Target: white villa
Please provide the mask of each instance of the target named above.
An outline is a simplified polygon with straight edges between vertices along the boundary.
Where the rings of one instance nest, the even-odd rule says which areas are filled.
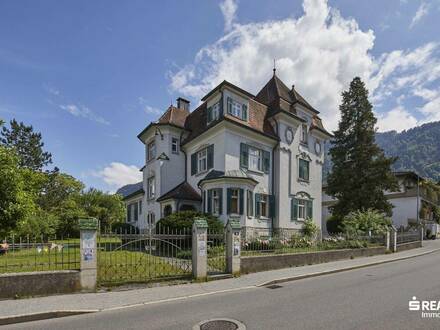
[[[274,70],[273,76],[256,96],[226,81],[224,81],[202,98],[202,104],[191,113],[189,101],[178,97],[176,107],[170,106],[156,122],[152,122],[137,136],[145,146],[145,164],[142,168],[143,182],[122,187],[118,192],[122,195],[127,206],[127,222],[143,229],[173,212],[192,209],[215,215],[224,222],[231,218],[239,219],[247,236],[266,233],[272,229],[301,230],[304,219],[311,218],[320,226],[322,213],[322,169],[324,161],[324,142],[332,136],[325,130],[317,111],[293,87],[289,88],[276,75]]]

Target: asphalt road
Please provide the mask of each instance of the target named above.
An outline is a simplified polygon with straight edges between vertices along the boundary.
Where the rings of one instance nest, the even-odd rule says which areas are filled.
[[[255,288],[188,299],[77,316],[5,326],[4,329],[137,329],[191,329],[194,324],[206,319],[222,317],[236,319],[244,323],[248,329],[434,329],[440,329],[440,318],[425,319],[421,317],[421,312],[408,310],[408,301],[414,296],[421,300],[440,300],[440,252],[402,261],[356,270],[280,284],[281,288],[274,289],[262,288]]]

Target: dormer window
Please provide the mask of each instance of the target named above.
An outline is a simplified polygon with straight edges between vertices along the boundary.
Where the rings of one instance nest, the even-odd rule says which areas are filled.
[[[228,96],[227,101],[227,113],[242,120],[247,121],[248,113],[247,108],[247,104],[244,104],[239,102],[235,100]]]
[[[301,143],[306,144],[308,143],[308,128],[307,124],[302,124],[301,135]]]
[[[207,108],[207,123],[208,124],[218,119],[219,119],[220,113],[220,102],[218,102],[213,105]]]

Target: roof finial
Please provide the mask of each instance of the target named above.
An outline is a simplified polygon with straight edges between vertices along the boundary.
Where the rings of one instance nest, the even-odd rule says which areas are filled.
[[[274,64],[273,69],[273,74],[275,77],[276,73],[276,61],[277,60],[273,59]]]

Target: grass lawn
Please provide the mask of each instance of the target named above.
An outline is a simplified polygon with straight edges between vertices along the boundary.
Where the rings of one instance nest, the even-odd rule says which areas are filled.
[[[99,265],[98,272],[98,279],[101,284],[114,284],[132,282],[146,282],[156,280],[186,276],[191,274],[191,261],[189,260],[166,258],[159,257],[140,252],[124,251],[112,251],[110,252],[100,251],[98,258]]]

